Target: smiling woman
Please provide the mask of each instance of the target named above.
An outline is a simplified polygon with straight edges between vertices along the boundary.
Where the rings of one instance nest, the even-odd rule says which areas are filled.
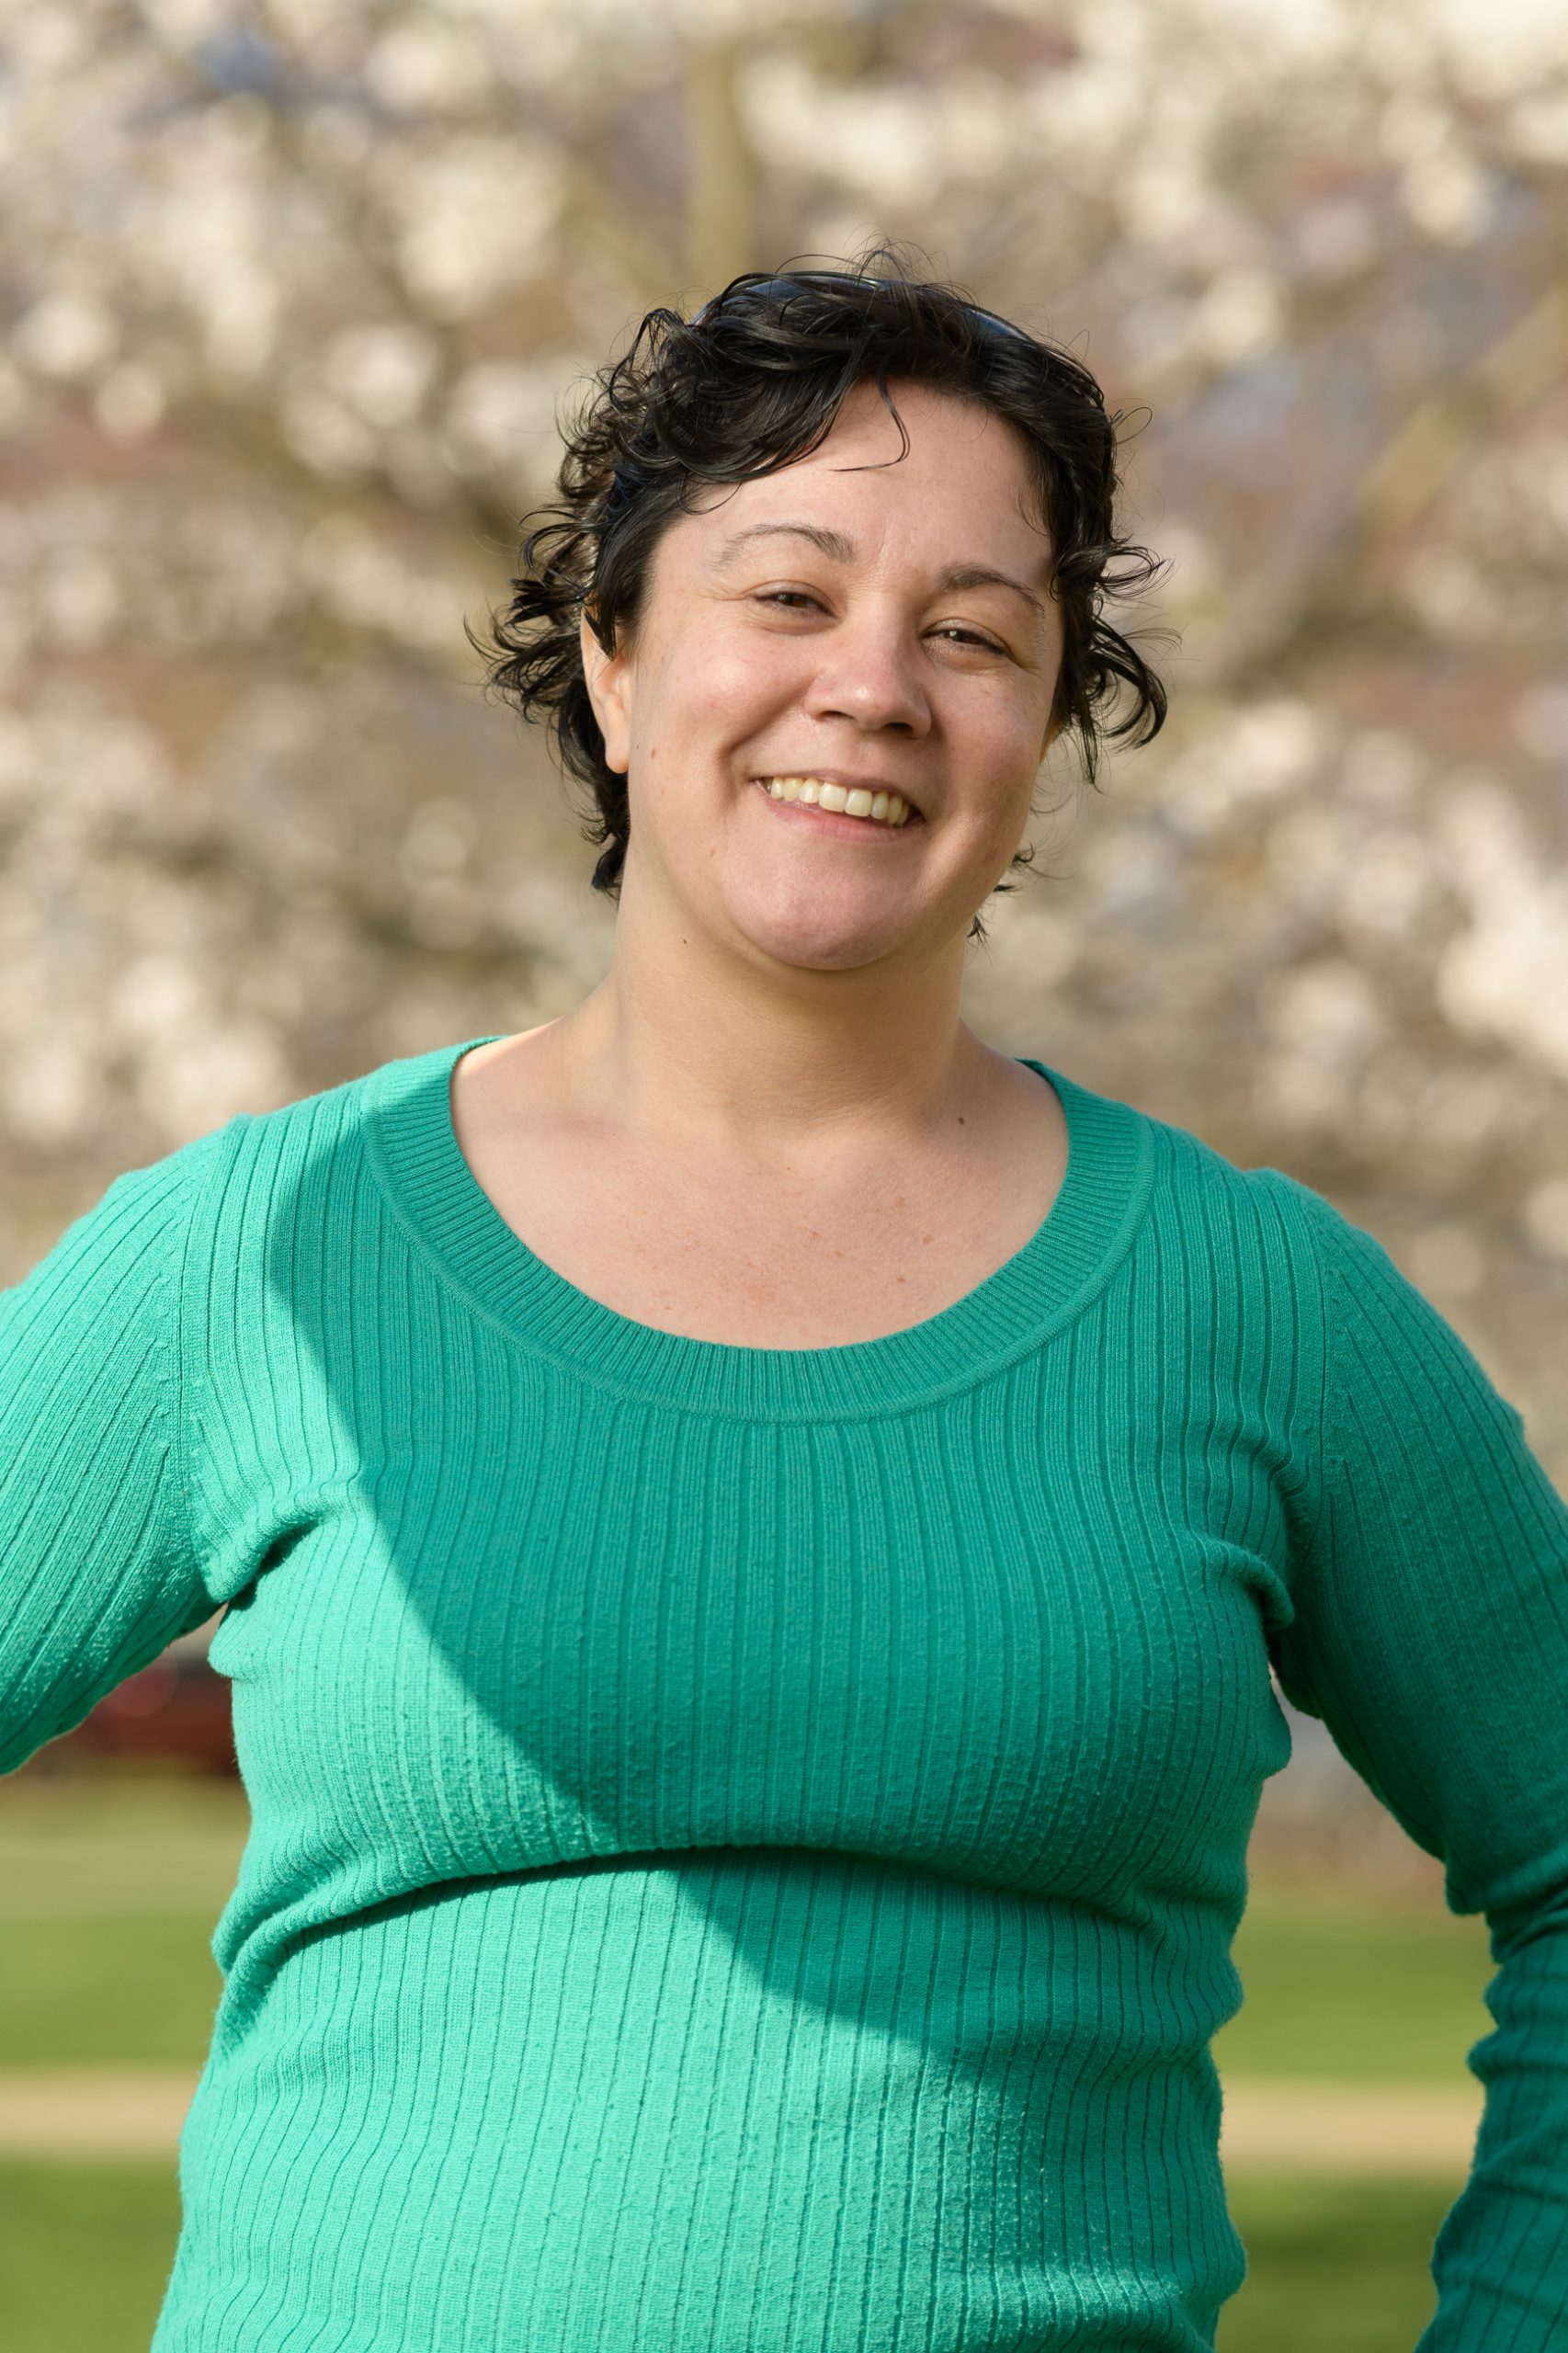
[[[619,899],[612,969],[579,1006],[520,1036],[462,1040],[215,1132],[119,1181],[0,1306],[0,1768],[18,1763],[213,1609],[253,1831],[214,1944],[224,1991],[181,2145],[182,2229],[155,2353],[1203,2353],[1245,2268],[1221,2178],[1214,2035],[1242,1999],[1232,1954],[1259,1792],[1290,1749],[1271,1670],[1447,1871],[1450,1903],[1486,1915],[1497,1964],[1476,2164],[1437,2240],[1434,2353],[1550,2353],[1568,2299],[1568,1513],[1482,1368],[1372,1239],[1309,1189],[972,1034],[959,1013],[969,927],[1015,857],[1052,734],[1158,724],[1159,688],[1101,610],[1115,584],[1114,430],[1081,368],[944,287],[860,269],[737,282],[689,322],[659,313],[589,405],[511,612],[506,675],[597,798],[598,884]]]
[[[853,390],[814,452],[673,518],[657,542],[639,623],[606,654],[588,621],[582,628],[585,676],[609,770],[665,780],[642,795],[622,881],[621,915],[640,942],[657,915],[644,877],[654,872],[668,913],[742,935],[768,957],[817,973],[880,966],[884,983],[913,981],[916,957],[935,985],[931,950],[940,937],[950,964],[968,922],[1017,849],[1053,720],[1062,642],[1055,610],[1040,592],[1051,567],[1050,538],[1029,516],[1027,452],[1016,432],[982,405],[914,382],[893,386],[908,443],[901,458],[884,404],[873,386]],[[879,831],[847,813],[850,790],[897,798],[920,814],[920,824]],[[790,776],[818,783],[796,800],[782,835],[751,785]],[[816,845],[842,842],[855,853],[897,846],[899,857],[826,857]],[[988,561],[953,561],[950,551],[978,544]]]
[[[871,518],[900,531],[935,482],[939,494],[953,491],[947,462],[956,433],[990,430],[981,505],[949,496],[948,527],[927,534],[949,551],[917,584],[927,598],[961,600],[958,613],[921,615],[926,631],[1000,657],[1022,635],[1049,712],[1032,750],[1031,781],[1046,744],[1063,728],[1074,733],[1090,781],[1104,735],[1147,741],[1165,719],[1165,688],[1133,644],[1105,619],[1105,603],[1145,591],[1162,567],[1116,529],[1117,426],[1096,380],[1064,348],[1018,329],[943,288],[886,269],[892,249],[874,246],[853,272],[804,270],[779,277],[742,276],[688,321],[668,309],[650,313],[623,358],[601,371],[568,439],[559,506],[529,534],[512,604],[485,645],[493,688],[552,726],[567,770],[594,788],[588,837],[608,845],[593,873],[595,888],[616,893],[631,835],[627,769],[609,756],[592,686],[595,662],[585,631],[611,656],[648,603],[653,557],[676,517],[699,506],[720,518],[707,537],[707,561],[716,572],[760,556],[759,539],[798,538],[840,573],[869,557],[836,517],[831,484],[824,516],[792,517],[802,462],[836,439],[834,467],[891,466],[910,457],[906,393],[917,385],[932,428],[893,508],[873,509]],[[776,514],[733,513],[722,487],[761,483],[787,469]],[[958,554],[968,533],[1001,529],[1022,561],[1011,571],[979,551]],[[806,617],[812,592],[755,583],[744,592]],[[1028,865],[1015,828],[1006,864]],[[986,936],[977,908],[968,936]]]

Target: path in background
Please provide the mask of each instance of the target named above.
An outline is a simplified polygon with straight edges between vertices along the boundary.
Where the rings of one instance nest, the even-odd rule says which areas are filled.
[[[1382,2086],[1249,2078],[1225,2086],[1221,2156],[1227,2166],[1345,2175],[1462,2174],[1470,2163],[1480,2110],[1480,2089],[1432,2085]],[[0,2071],[0,2153],[58,2157],[172,2157],[198,2076],[190,2068]]]

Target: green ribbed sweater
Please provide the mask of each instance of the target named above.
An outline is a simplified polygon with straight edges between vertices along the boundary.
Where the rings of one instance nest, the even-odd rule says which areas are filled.
[[[1270,1665],[1493,1930],[1494,2027],[1471,2055],[1487,2097],[1474,2168],[1436,2248],[1439,2304],[1421,2353],[1548,2353],[1568,2323],[1568,1511],[1478,1363],[1372,1238],[1281,1172],[1240,1169],[1193,1136],[1030,1061],[1063,1100],[1070,1150],[1062,1192],[1028,1245],[947,1311],[888,1337],[824,1350],[752,1349],[659,1333],[597,1304],[528,1251],[471,1176],[449,1121],[450,1046],[218,1131],[119,1180],[0,1306],[0,1762],[9,1769],[212,1610],[255,1825],[212,1945],[226,1982],[180,2154],[183,2223],[155,2353],[900,2353],[1206,2347],[1244,2263],[1223,2199],[1211,2037],[1243,1995],[1231,1957],[1259,1790],[1290,1751]]]

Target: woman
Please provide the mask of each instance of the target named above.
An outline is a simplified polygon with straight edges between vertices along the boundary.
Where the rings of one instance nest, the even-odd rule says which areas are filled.
[[[1492,1926],[1498,1964],[1476,2166],[1439,2239],[1430,2353],[1546,2353],[1568,2298],[1568,1512],[1475,1360],[1372,1240],[1309,1189],[974,1037],[958,1013],[965,938],[1018,847],[1042,753],[1062,729],[1092,758],[1119,686],[1135,733],[1159,724],[1160,688],[1103,610],[1142,566],[1114,530],[1115,426],[1081,367],[938,285],[830,271],[738,279],[692,321],[655,313],[578,420],[554,525],[531,538],[494,672],[595,790],[597,883],[620,896],[612,970],[579,1007],[524,1035],[459,1042],[215,1133],[119,1180],[4,1303],[5,1756],[13,1766],[213,1608],[255,1827],[213,1945],[227,1983],[180,2154],[184,2222],[156,2353],[423,2353],[451,2347],[587,2353],[1206,2347],[1245,2267],[1222,2195],[1211,2037],[1242,1997],[1230,1956],[1258,1792],[1290,1750],[1269,1665]]]

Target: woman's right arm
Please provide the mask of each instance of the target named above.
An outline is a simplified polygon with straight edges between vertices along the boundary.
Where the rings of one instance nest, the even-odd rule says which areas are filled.
[[[119,1178],[19,1284],[0,1293],[0,1772],[12,1771],[46,1742],[77,1725],[105,1694],[220,1606],[206,1586],[186,1506],[179,1315],[192,1211],[223,1154],[231,1131],[223,1129]]]

